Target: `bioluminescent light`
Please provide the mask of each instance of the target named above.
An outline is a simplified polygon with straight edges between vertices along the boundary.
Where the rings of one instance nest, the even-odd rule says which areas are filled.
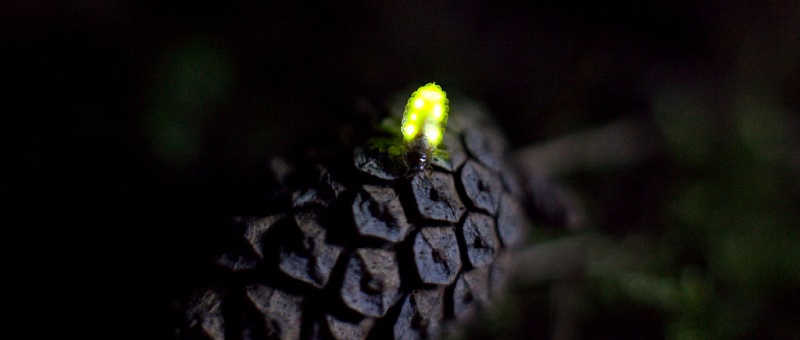
[[[412,169],[423,169],[431,158],[431,154],[442,141],[447,123],[449,104],[446,94],[439,85],[432,82],[425,85],[413,92],[406,105],[403,117],[401,129],[408,156],[408,160]]]

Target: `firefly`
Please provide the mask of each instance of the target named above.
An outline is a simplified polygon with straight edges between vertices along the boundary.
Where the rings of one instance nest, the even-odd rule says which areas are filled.
[[[431,163],[432,155],[443,138],[447,123],[449,104],[446,94],[439,85],[432,82],[425,85],[413,92],[406,105],[401,126],[406,153],[406,161],[411,171],[422,171]]]

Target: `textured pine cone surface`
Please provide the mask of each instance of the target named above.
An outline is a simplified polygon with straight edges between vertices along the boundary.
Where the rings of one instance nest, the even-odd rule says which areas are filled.
[[[507,142],[480,107],[454,101],[444,141],[429,170],[409,173],[404,161],[401,137],[388,131],[400,123],[396,114],[384,120],[385,132],[373,131],[370,137],[323,152],[314,152],[303,161],[277,172],[284,187],[271,216],[240,219],[237,243],[224,250],[216,260],[220,280],[196,291],[183,306],[180,335],[185,338],[234,339],[280,338],[284,339],[439,338],[452,332],[501,294],[512,267],[513,252],[524,243],[528,224],[516,175],[507,158]]]

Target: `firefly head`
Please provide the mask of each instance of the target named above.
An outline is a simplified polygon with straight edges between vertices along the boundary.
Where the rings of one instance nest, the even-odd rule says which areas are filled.
[[[432,148],[425,137],[421,136],[414,139],[407,143],[406,148],[406,161],[410,172],[421,171],[425,169],[430,163],[432,157],[433,147]]]

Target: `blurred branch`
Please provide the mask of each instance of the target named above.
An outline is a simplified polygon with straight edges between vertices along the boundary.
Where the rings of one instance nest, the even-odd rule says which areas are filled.
[[[657,146],[656,138],[657,134],[652,126],[645,120],[641,118],[625,118],[602,127],[576,133],[544,143],[521,148],[514,156],[525,174],[537,174],[547,177],[556,177],[578,172],[600,168],[617,168],[629,166],[638,163],[653,154]]]
[[[610,241],[602,235],[594,233],[585,233],[577,235],[565,237],[557,240],[535,244],[527,247],[518,253],[515,259],[517,267],[514,279],[521,284],[527,285],[582,277],[586,271],[588,262],[587,258],[593,249],[607,247]]]

